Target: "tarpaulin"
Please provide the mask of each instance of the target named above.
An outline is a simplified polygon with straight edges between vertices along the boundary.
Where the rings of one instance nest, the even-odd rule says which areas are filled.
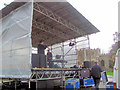
[[[2,19],[2,24],[1,26],[2,28],[0,36],[1,37],[1,41],[0,45],[2,49],[2,53],[1,51],[0,53],[2,57],[2,68],[0,68],[2,72],[2,74],[0,74],[0,77],[11,78],[29,78],[31,74],[31,56],[32,50],[31,35],[32,25],[33,3],[31,2],[29,2],[13,11],[8,15]]]

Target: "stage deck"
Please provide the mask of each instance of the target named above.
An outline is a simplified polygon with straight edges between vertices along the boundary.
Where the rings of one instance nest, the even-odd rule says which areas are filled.
[[[79,71],[84,69],[80,68],[82,69],[71,68],[32,68],[32,71]],[[87,69],[89,69],[88,67]],[[86,68],[85,67],[85,69],[86,69]]]

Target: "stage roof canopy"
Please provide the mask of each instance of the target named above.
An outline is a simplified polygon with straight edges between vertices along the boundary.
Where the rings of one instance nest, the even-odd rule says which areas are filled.
[[[33,13],[32,30],[32,34],[31,32],[32,38],[32,43],[33,47],[36,47],[41,39],[45,40],[45,43],[49,45],[51,45],[59,43],[75,38],[81,37],[87,35],[88,35],[99,32],[99,30],[93,25],[80,13],[69,3],[67,2],[34,2]],[[27,2],[12,2],[12,3],[8,5],[0,11],[2,11],[2,18],[6,16],[11,12],[18,8],[19,8],[25,4]]]

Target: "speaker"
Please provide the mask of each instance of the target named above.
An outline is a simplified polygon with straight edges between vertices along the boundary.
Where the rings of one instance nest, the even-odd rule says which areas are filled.
[[[46,60],[46,56],[43,54],[39,54],[39,59],[40,63],[39,61],[40,68],[46,68],[47,65]]]
[[[32,54],[32,68],[36,68],[35,67],[39,68],[40,64],[39,66],[39,55],[37,54]]]
[[[91,62],[89,61],[84,61],[84,67],[87,68],[91,68]]]
[[[46,66],[46,56],[43,54],[32,54],[32,68],[36,68],[34,67],[41,68],[46,68],[47,64]]]

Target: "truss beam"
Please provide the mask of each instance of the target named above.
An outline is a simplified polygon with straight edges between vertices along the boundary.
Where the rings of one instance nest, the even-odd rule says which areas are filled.
[[[60,24],[73,31],[74,32],[75,32],[80,35],[86,35],[85,31],[84,33],[83,30],[81,30],[77,27],[71,23],[67,21],[61,17],[54,13],[50,10],[40,5],[36,2],[34,4],[34,10],[40,13],[41,14],[42,14],[51,19]]]
[[[53,35],[62,39],[70,38],[67,36],[67,35],[59,31],[54,29],[55,28],[52,28],[49,26],[41,22],[36,22],[38,21],[33,20],[33,27],[36,28],[37,28],[44,31],[49,33]]]
[[[43,71],[39,70],[41,71],[32,71],[31,80],[34,80],[34,82],[37,77],[37,80],[45,80],[54,79],[61,78],[62,80],[62,76],[65,76],[65,78],[69,77],[73,77],[73,78],[78,76],[77,72],[73,71],[50,71],[52,70],[48,71]],[[61,74],[61,72],[62,72],[62,73]],[[35,79],[35,77],[36,77],[36,78]]]

